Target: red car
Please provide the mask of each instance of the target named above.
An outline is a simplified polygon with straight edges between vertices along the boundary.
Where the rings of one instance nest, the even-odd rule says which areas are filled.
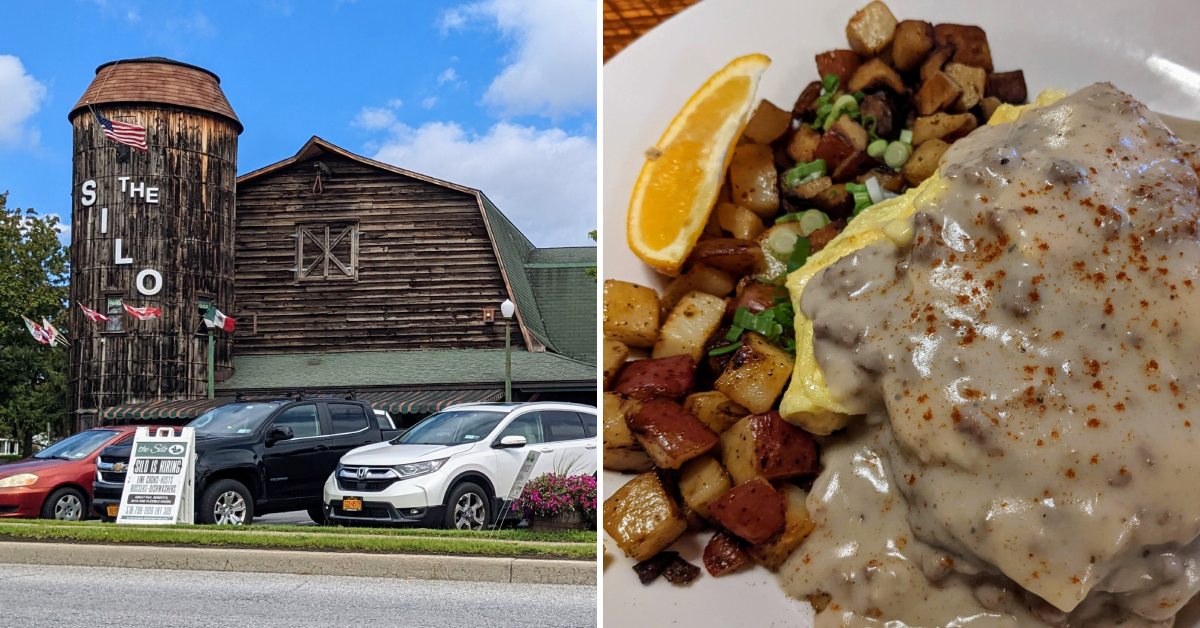
[[[0,466],[0,518],[43,518],[65,520],[82,520],[88,517],[96,473],[95,463],[99,452],[108,446],[133,437],[136,430],[135,426],[114,426],[87,430],[61,440],[27,459]]]

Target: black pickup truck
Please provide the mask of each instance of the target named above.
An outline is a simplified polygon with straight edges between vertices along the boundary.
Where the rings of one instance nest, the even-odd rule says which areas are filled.
[[[246,525],[257,515],[306,509],[315,522],[323,522],[322,487],[344,454],[357,447],[390,439],[399,434],[399,430],[381,429],[377,416],[367,402],[324,397],[320,398],[235,402],[215,408],[187,424],[195,429],[197,457],[195,480],[196,523]],[[93,508],[100,517],[111,520],[120,501],[133,441],[104,449],[97,460],[97,479],[94,485]]]

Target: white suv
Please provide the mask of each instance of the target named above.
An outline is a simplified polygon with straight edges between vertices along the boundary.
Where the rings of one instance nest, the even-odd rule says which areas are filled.
[[[594,474],[597,469],[597,409],[589,406],[557,402],[461,404],[432,415],[393,440],[354,449],[342,457],[338,467],[325,483],[323,499],[329,520],[336,523],[363,522],[406,524],[478,530],[491,523],[512,491],[523,463],[533,451],[538,454],[529,479],[545,473]]]

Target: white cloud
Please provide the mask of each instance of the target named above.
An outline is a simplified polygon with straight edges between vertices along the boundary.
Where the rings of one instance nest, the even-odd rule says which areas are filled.
[[[387,108],[369,107],[363,107],[355,119],[352,124],[358,127],[370,130],[376,130],[389,128],[396,123],[396,117],[392,110]]]
[[[431,109],[438,103],[438,98],[434,96],[424,98],[421,102],[421,106],[425,109]]]
[[[403,106],[404,103],[402,99],[397,98],[393,98],[387,102],[387,106],[392,109],[397,109]]]
[[[415,129],[401,124],[393,128],[391,137],[381,144],[374,158],[400,167],[482,190],[538,246],[587,245],[587,232],[596,225],[596,144],[590,137],[571,135],[558,128],[544,130],[503,122],[494,126],[482,135],[470,133],[454,122],[432,122]]]
[[[484,101],[505,116],[533,114],[552,118],[590,110],[595,107],[597,55],[597,13],[595,0],[485,0],[444,11],[440,21],[442,32],[464,28],[468,23],[485,20],[494,24],[514,46],[506,61],[507,65],[493,81],[484,95]]]
[[[452,67],[446,69],[437,77],[437,83],[441,85],[448,83],[456,82],[458,78],[456,70]]]
[[[28,122],[39,109],[46,96],[46,87],[40,82],[26,72],[20,59],[11,55],[0,55],[0,145],[37,145],[39,138],[39,133],[36,127],[29,126]]]

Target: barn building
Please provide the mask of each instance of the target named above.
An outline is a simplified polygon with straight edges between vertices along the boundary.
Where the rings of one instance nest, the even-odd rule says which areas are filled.
[[[95,324],[73,306],[70,403],[77,427],[124,422],[180,423],[233,398],[348,394],[389,411],[406,425],[452,403],[503,399],[505,376],[505,321],[498,308],[507,299],[516,305],[511,324],[511,380],[514,400],[555,399],[596,404],[595,247],[536,248],[481,191],[368,159],[313,136],[292,156],[235,178],[237,139],[243,128],[212,72],[165,58],[123,60],[103,65],[71,114],[75,143],[71,300],[111,318]],[[200,319],[211,303],[237,320],[235,331],[214,335],[215,398],[207,397],[208,335]],[[146,126],[147,150],[130,149],[104,136],[101,118]],[[159,309],[160,317],[141,321],[126,306]]]

